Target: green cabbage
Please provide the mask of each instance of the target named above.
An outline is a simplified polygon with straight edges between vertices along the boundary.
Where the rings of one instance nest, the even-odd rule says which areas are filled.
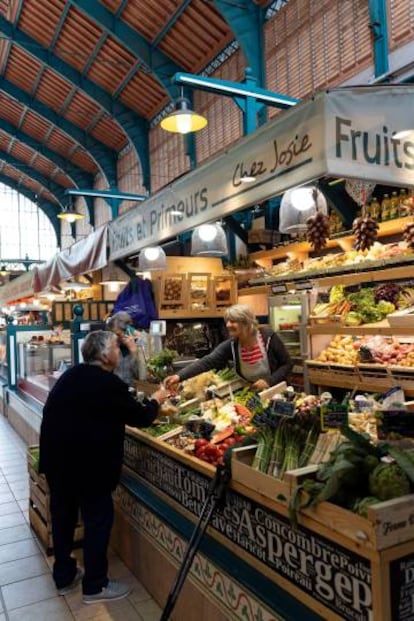
[[[370,494],[378,498],[383,501],[406,495],[410,493],[410,484],[409,480],[401,468],[395,463],[380,463],[369,476],[369,484]]]

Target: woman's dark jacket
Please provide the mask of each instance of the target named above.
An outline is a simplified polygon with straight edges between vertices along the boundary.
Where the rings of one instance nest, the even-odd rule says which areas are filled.
[[[119,480],[122,466],[125,425],[140,427],[149,426],[158,413],[158,402],[150,399],[144,405],[137,402],[129,393],[127,384],[113,374],[93,365],[81,364],[66,371],[52,389],[44,406],[40,440],[40,458],[39,471],[45,473],[50,484],[66,489],[73,489],[81,493],[94,494],[104,494],[114,490]]]
[[[232,363],[237,373],[242,377],[238,344],[238,340],[228,339],[219,345],[209,354],[182,369],[178,374],[181,381],[212,369],[220,370]],[[270,385],[272,386],[285,379],[293,364],[289,354],[281,339],[270,328],[258,328],[264,339],[271,374]]]

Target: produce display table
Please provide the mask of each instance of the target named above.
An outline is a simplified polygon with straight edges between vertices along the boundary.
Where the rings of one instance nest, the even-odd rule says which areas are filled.
[[[287,503],[289,486],[280,487],[284,494],[277,494],[278,487],[269,493],[259,493],[252,483],[232,480],[224,505],[214,515],[177,605],[174,618],[199,621],[233,619],[293,620],[344,619],[355,621],[402,621],[414,618],[414,498],[410,496],[390,502],[390,508],[377,525],[328,503],[323,503],[315,510],[306,510],[295,529],[289,521]],[[159,603],[163,605],[185,550],[185,546],[203,505],[214,468],[137,430],[129,430],[126,437],[124,474],[116,495],[116,522],[112,543]]]

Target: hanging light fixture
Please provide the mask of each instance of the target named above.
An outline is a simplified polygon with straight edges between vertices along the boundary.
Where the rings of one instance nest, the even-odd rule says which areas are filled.
[[[327,203],[325,198],[321,191],[312,185],[310,186],[302,186],[293,188],[285,192],[281,202],[279,214],[279,232],[287,234],[296,234],[301,233],[306,230],[308,217],[314,216],[317,210],[327,215]]]
[[[163,129],[170,132],[184,134],[201,130],[207,125],[207,119],[193,110],[191,109],[191,105],[189,100],[183,96],[183,90],[181,87],[181,96],[175,101],[175,111],[171,113],[162,119],[160,124]]]
[[[120,277],[118,272],[116,268],[112,263],[104,268],[103,273],[103,278],[100,282],[101,286],[102,285],[108,286],[109,291],[114,292],[118,291],[119,288],[127,283],[127,280]]]
[[[166,259],[166,255],[162,247],[158,246],[152,246],[144,249],[140,252],[138,262],[138,270],[142,272],[150,271],[165,270],[167,266]]]
[[[60,212],[57,217],[71,224],[73,224],[75,221],[83,219],[85,216],[77,211],[73,204],[71,197],[69,197],[69,202],[67,206],[63,208],[61,212]]]
[[[76,280],[72,281],[68,281],[60,284],[61,289],[64,290],[82,291],[83,290],[90,289],[91,285],[87,283],[79,281],[80,280]]]
[[[193,232],[191,242],[191,254],[197,256],[210,256],[217,257],[227,255],[228,253],[227,239],[224,231],[220,223],[211,223],[198,226]]]

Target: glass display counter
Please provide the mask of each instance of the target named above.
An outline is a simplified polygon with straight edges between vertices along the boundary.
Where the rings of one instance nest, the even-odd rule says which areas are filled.
[[[71,357],[70,330],[64,330],[57,335],[54,331],[44,328],[40,328],[33,326],[7,326],[7,348],[9,364],[8,371],[8,382],[10,387],[22,392],[44,403],[50,390],[54,385],[61,373],[72,364]]]

